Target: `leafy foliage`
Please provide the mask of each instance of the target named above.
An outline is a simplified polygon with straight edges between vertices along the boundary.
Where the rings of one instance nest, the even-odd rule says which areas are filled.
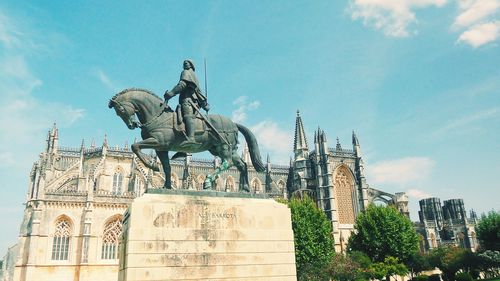
[[[407,262],[413,254],[417,252],[418,248],[418,237],[410,220],[401,214],[393,206],[380,206],[370,205],[366,210],[357,217],[355,225],[356,232],[350,237],[348,246],[350,251],[355,250],[365,252],[374,262],[384,262],[385,258],[389,256],[394,257],[403,262]]]
[[[455,275],[459,270],[463,270],[471,272],[477,271],[479,264],[478,260],[476,255],[465,249],[452,246],[443,246],[432,250],[429,258],[429,262],[431,266],[438,267],[442,272],[443,280],[447,281],[451,281],[455,280]]]
[[[334,254],[332,231],[331,225],[324,213],[319,210],[311,198],[306,196],[300,199],[296,198],[291,199],[288,204],[291,210],[292,218],[292,226],[294,234],[296,263],[297,269],[297,275],[299,280],[328,280],[327,269],[331,261]]]
[[[355,280],[363,274],[360,271],[360,265],[356,262],[349,256],[341,254],[335,254],[329,267],[328,272],[330,277],[337,281],[342,281]]]
[[[429,276],[427,275],[420,275],[415,277],[411,280],[414,281],[427,281],[429,280]]]
[[[429,260],[427,255],[417,252],[410,256],[410,257],[406,263],[406,264],[408,268],[412,274],[413,277],[423,271],[432,269],[433,267],[429,264]],[[428,276],[424,275],[422,275],[427,277],[422,277],[424,278],[428,278]]]
[[[500,276],[500,252],[498,251],[492,251],[488,250],[484,252],[477,255],[480,261],[480,270],[484,272],[486,277],[496,277]]]
[[[428,281],[441,281],[441,279],[440,274],[433,274],[429,276]]]
[[[472,276],[467,272],[461,272],[457,274],[456,273],[455,280],[458,281],[472,281],[474,280]]]
[[[384,259],[384,262],[373,263],[369,268],[371,272],[373,277],[379,280],[386,276],[388,281],[391,276],[397,275],[401,276],[402,275],[406,275],[408,272],[408,270],[404,264],[400,263],[398,259],[394,257],[389,256]]]
[[[477,235],[480,242],[481,247],[485,250],[500,251],[500,212],[490,211],[487,215],[483,214],[476,228],[477,230]]]

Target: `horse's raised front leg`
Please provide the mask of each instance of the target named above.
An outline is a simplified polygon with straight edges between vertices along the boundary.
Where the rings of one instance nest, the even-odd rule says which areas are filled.
[[[159,166],[148,156],[140,150],[145,149],[156,149],[159,145],[158,141],[154,138],[149,138],[142,141],[137,142],[131,145],[132,150],[137,156],[144,164],[147,167],[155,171],[159,171]]]
[[[216,169],[214,173],[215,174],[207,174],[204,184],[203,188],[206,189],[213,189],[213,184],[217,178],[218,178],[221,173],[229,169],[230,165],[228,161],[227,160],[223,160],[223,161]]]
[[[171,168],[168,153],[168,151],[158,151],[157,149],[156,153],[158,156],[162,165],[164,173],[165,173],[165,182],[163,188],[166,189],[170,189],[172,188],[171,183]]]

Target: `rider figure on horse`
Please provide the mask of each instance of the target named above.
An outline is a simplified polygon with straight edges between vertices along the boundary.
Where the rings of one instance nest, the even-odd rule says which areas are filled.
[[[195,111],[193,107],[194,106],[200,107],[207,111],[210,109],[206,98],[201,91],[198,80],[195,73],[195,67],[193,61],[187,58],[183,63],[183,67],[178,84],[169,91],[167,90],[164,95],[166,104],[170,99],[179,93],[179,103],[181,107],[181,111],[186,131],[186,140],[180,145],[190,145],[197,144],[194,137],[195,129]]]

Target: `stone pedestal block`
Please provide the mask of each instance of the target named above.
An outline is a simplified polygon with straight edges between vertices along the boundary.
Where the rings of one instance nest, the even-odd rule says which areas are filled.
[[[123,238],[120,245],[119,281],[186,280],[229,280],[233,281],[246,280],[268,280],[296,280],[293,232],[292,232],[290,211],[286,206],[271,199],[259,198],[255,195],[207,191],[163,190],[161,191],[150,191],[141,197],[135,199],[125,215],[123,228]]]

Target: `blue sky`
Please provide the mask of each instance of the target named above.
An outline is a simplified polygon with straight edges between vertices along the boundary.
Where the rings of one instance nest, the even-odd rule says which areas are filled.
[[[0,5],[0,150],[0,210],[3,230],[0,234],[0,253],[15,242],[22,216],[29,170],[43,148],[47,130],[57,121],[61,146],[78,147],[83,139],[89,144],[93,137],[98,145],[106,133],[111,144],[121,146],[139,136],[138,132],[129,131],[107,106],[108,99],[123,88],[142,87],[160,94],[175,86],[185,57],[195,59],[199,79],[203,81],[203,60],[207,59],[209,98],[213,112],[226,115],[254,129],[264,154],[269,153],[272,162],[286,164],[291,153],[296,110],[300,110],[311,145],[313,131],[319,126],[325,131],[332,148],[338,135],[343,147],[350,147],[351,130],[357,131],[367,164],[368,182],[371,186],[391,192],[405,191],[409,194],[412,217],[416,220],[418,200],[425,197],[464,198],[466,207],[482,212],[499,208],[500,136],[500,0],[346,0],[336,1],[120,1],[120,5],[107,1],[3,1]]]

